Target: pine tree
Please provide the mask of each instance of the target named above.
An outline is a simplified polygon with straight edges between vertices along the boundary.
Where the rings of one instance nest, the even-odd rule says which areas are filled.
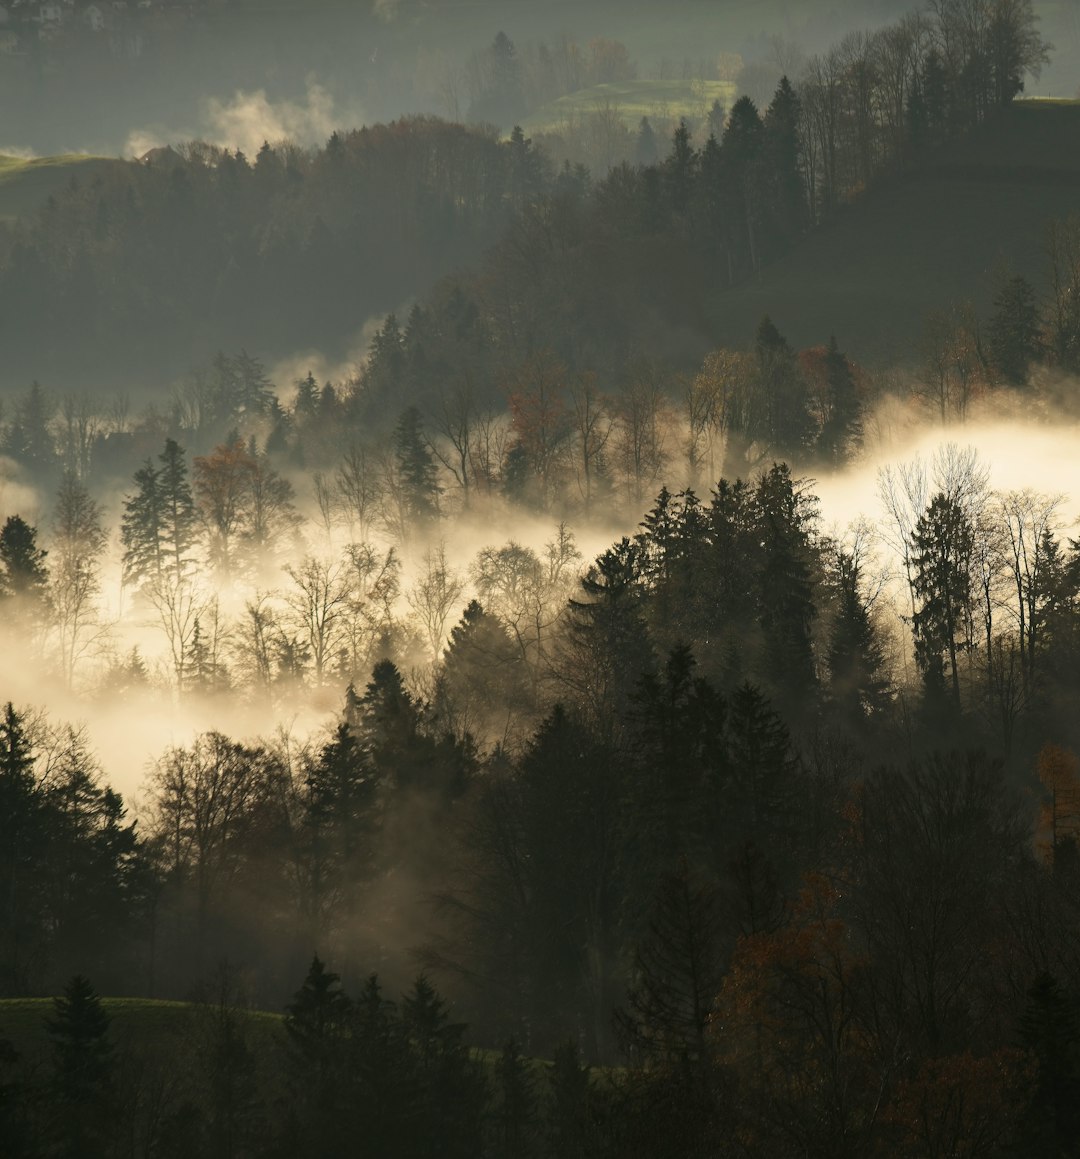
[[[53,1048],[54,1066],[53,1084],[56,1100],[64,1112],[55,1119],[59,1154],[75,1159],[91,1159],[108,1154],[115,1107],[113,1081],[114,1063],[113,1048],[109,1038],[110,1019],[94,989],[83,976],[75,976],[66,987],[63,996],[54,1000],[55,1015],[46,1025]]]
[[[659,154],[655,133],[647,116],[643,116],[639,124],[635,146],[635,163],[640,166],[651,166],[656,164]]]
[[[500,1159],[526,1159],[535,1152],[536,1095],[528,1061],[521,1054],[517,1043],[512,1037],[505,1045],[495,1067],[497,1100],[494,1114],[495,1126],[492,1154]]]
[[[782,720],[759,689],[745,682],[730,698],[728,720],[728,759],[732,777],[727,820],[732,832],[743,838],[761,838],[770,845],[782,845],[784,834],[792,834],[795,822],[795,800],[797,760],[792,753],[790,735]]]
[[[414,406],[409,406],[400,416],[393,438],[393,447],[405,494],[405,514],[410,521],[422,525],[438,517],[439,487],[435,460],[424,438],[420,411]]]
[[[966,620],[971,601],[971,565],[975,534],[970,518],[958,501],[939,492],[932,500],[928,509],[919,517],[913,535],[913,589],[922,604],[913,617],[915,657],[923,678],[925,700],[930,711],[940,710],[947,695],[944,663],[948,659],[953,709],[958,711],[961,701],[958,654],[964,648]]]
[[[159,460],[162,465],[158,477],[158,484],[163,512],[161,523],[161,544],[163,555],[168,556],[170,569],[177,579],[185,575],[191,561],[191,554],[197,542],[198,519],[188,475],[184,449],[173,439],[167,438]]]
[[[755,341],[755,349],[764,417],[764,433],[771,451],[779,458],[791,459],[805,453],[810,439],[811,429],[807,389],[794,352],[769,317],[765,315],[759,325]]]
[[[994,298],[995,311],[988,327],[988,347],[992,365],[1005,382],[1014,387],[1026,384],[1031,363],[1038,358],[1041,348],[1041,336],[1038,306],[1034,289],[1024,277],[1016,275],[1007,280]]]
[[[353,1006],[341,987],[339,976],[329,971],[316,954],[302,985],[287,1008],[284,1024],[288,1040],[288,1062],[290,1086],[298,1102],[292,1109],[297,1122],[293,1154],[325,1159],[346,1153],[348,1134],[346,1127],[349,1105],[348,1089]]]
[[[556,1046],[548,1073],[551,1095],[546,1132],[553,1153],[564,1159],[585,1159],[594,1152],[596,1130],[595,1117],[595,1091],[588,1065],[583,1062],[577,1043],[571,1039]]]
[[[8,701],[0,721],[0,991],[10,994],[24,993],[30,982],[28,971],[37,947],[37,901],[40,896],[41,878],[35,862],[45,842],[43,807],[34,776],[34,751],[24,718]]]
[[[663,876],[655,900],[648,932],[635,954],[634,983],[628,995],[627,1007],[617,1013],[616,1022],[625,1048],[636,1060],[673,1063],[692,1068],[707,1064],[711,1052],[707,1029],[714,1002],[721,989],[725,971],[720,937],[722,926],[719,894],[713,885],[691,870],[686,859],[681,859],[676,868]]]
[[[1020,1019],[1020,1041],[1033,1055],[1038,1066],[1032,1101],[1024,1118],[1022,1133],[1025,1143],[1025,1155],[1047,1159],[1076,1153],[1076,1143],[1080,1133],[1080,1030],[1075,1004],[1062,991],[1056,980],[1048,974],[1041,974],[1029,990],[1026,1007]]]
[[[480,1151],[482,1118],[486,1095],[483,1073],[471,1057],[464,1041],[465,1024],[451,1021],[448,1007],[426,978],[421,975],[401,1004],[402,1025],[409,1045],[419,1089],[416,1111],[416,1124],[422,1152],[439,1154],[450,1159],[472,1159]]]
[[[860,567],[857,559],[850,553],[838,552],[835,577],[838,605],[829,640],[830,695],[842,719],[849,727],[860,730],[887,707],[890,690],[882,648],[878,639],[862,589]]]
[[[800,101],[788,78],[783,76],[764,118],[762,154],[765,186],[770,218],[766,244],[767,254],[777,254],[789,248],[805,229],[807,217],[805,190],[799,162],[800,152]]]
[[[811,630],[817,615],[812,568],[813,557],[810,530],[814,516],[813,502],[795,484],[786,465],[776,464],[760,478],[756,491],[759,534],[762,547],[759,596],[760,622],[765,642],[767,671],[774,688],[783,696],[785,709],[805,711],[817,684]]]
[[[818,446],[824,460],[832,466],[842,466],[860,441],[862,433],[862,409],[852,368],[846,356],[839,350],[835,336],[831,336],[825,355],[825,376],[828,395],[828,415],[819,436]]]
[[[18,515],[8,516],[0,535],[0,596],[16,598],[34,604],[39,604],[44,597],[48,576],[48,572],[44,562],[48,553],[37,546],[36,529],[27,523]]]
[[[121,541],[123,548],[123,570],[125,582],[135,586],[161,579],[164,560],[163,540],[165,509],[161,485],[160,473],[149,459],[134,475],[137,493],[125,500],[121,524]]]

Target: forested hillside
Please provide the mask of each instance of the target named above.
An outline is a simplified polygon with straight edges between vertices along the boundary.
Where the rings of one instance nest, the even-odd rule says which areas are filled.
[[[1073,486],[1080,372],[1080,224],[1075,107],[1016,100],[1050,53],[1028,0],[943,0],[801,60],[769,80],[765,100],[719,86],[687,116],[626,119],[610,106],[529,132],[476,123],[612,84],[645,93],[623,41],[495,37],[471,59],[470,125],[419,114],[330,135],[318,146],[177,144],[128,162],[72,164],[76,179],[0,226],[0,322],[6,390],[0,417],[0,1156],[453,1159],[1058,1159],[1075,1153],[1080,1099],[1080,490]],[[11,163],[9,178],[55,176],[53,164]],[[405,4],[371,17],[399,30]]]

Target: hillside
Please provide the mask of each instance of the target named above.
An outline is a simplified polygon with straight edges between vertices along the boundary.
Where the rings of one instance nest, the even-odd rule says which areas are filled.
[[[664,125],[681,117],[703,120],[716,99],[729,108],[737,96],[736,85],[720,81],[663,80],[642,79],[622,83],[608,83],[592,86],[564,96],[541,107],[522,124],[526,132],[538,133],[554,129],[567,120],[608,108],[616,111],[628,128],[635,129],[644,115]]]
[[[142,1050],[166,1058],[176,1051],[178,1043],[189,1037],[200,1008],[190,1003],[149,999],[103,998],[102,1003],[111,1020],[110,1035],[121,1046],[137,1046]],[[0,1039],[8,1039],[20,1055],[36,1057],[47,1052],[46,1022],[54,1017],[54,1000],[45,998],[22,999],[0,999]],[[280,1015],[257,1011],[245,1011],[245,1019],[249,1030],[260,1046],[269,1047],[283,1023]]]
[[[1080,102],[1023,101],[1015,103],[998,122],[986,125],[960,147],[934,157],[904,179],[880,188],[850,207],[761,274],[755,282],[719,294],[708,304],[715,335],[721,344],[739,346],[748,343],[761,316],[768,313],[792,343],[802,346],[824,341],[833,333],[852,356],[871,365],[910,360],[920,339],[926,312],[966,297],[985,315],[992,302],[996,274],[1001,268],[1021,273],[1040,288],[1046,281],[1044,238],[1048,221],[1080,210]]]
[[[65,190],[73,180],[85,182],[126,163],[118,160],[84,154],[66,154],[57,156],[29,159],[0,154],[0,221],[11,221],[38,208],[49,196]]]

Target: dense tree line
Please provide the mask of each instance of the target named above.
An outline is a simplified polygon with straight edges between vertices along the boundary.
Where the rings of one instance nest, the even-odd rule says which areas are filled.
[[[181,994],[225,956],[250,973],[257,1001],[280,1005],[314,947],[359,994],[367,968],[404,984],[416,955],[445,982],[480,1042],[515,1041],[501,1064],[511,1102],[530,1084],[517,1053],[550,1056],[571,1037],[593,1062],[628,1061],[607,1095],[619,1112],[588,1127],[597,1154],[711,1154],[733,1135],[750,1154],[932,1154],[946,1133],[989,1156],[1068,1129],[1038,1108],[1074,1081],[1070,1045],[1053,1045],[1048,1027],[1075,994],[1073,885],[1080,793],[1073,701],[1080,548],[1061,537],[1052,497],[990,493],[976,459],[956,451],[881,478],[904,572],[898,598],[909,643],[887,629],[864,541],[836,543],[820,531],[812,490],[779,464],[748,480],[722,480],[706,499],[662,491],[636,534],[600,555],[549,624],[515,617],[516,556],[492,552],[471,603],[441,654],[426,695],[410,687],[391,658],[379,660],[322,744],[236,740],[215,732],[166,750],[153,767],[137,829],[74,733],[48,728],[9,706],[4,723],[5,992],[46,992],[81,968],[124,993]],[[346,1061],[410,1033],[381,999],[348,1004],[318,967],[296,1001],[329,1004],[314,1021],[324,1076],[294,1108],[297,1131],[343,1131],[365,1097],[366,1063]],[[10,522],[3,535],[6,587],[31,599],[48,567],[25,524]],[[472,1119],[463,1148],[540,1146],[541,1117],[516,1118],[497,1099],[492,1138]],[[393,1112],[386,1130],[423,1129],[422,1120]],[[350,1021],[382,1009],[386,1034]],[[454,1046],[460,1081],[469,1084],[467,1055]]]

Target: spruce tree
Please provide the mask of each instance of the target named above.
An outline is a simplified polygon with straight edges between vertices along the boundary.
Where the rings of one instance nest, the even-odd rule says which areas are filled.
[[[1006,384],[1020,387],[1026,383],[1031,363],[1037,359],[1041,348],[1041,334],[1038,305],[1034,289],[1024,277],[1016,275],[1007,280],[994,298],[995,311],[988,326],[988,348],[992,365]]]
[[[175,577],[182,577],[190,566],[192,553],[197,541],[197,514],[190,484],[184,450],[175,440],[167,438],[159,460],[162,465],[157,479],[163,512],[161,537],[163,553],[168,556],[170,569]]]
[[[410,406],[400,415],[393,437],[393,447],[404,493],[405,516],[414,524],[424,525],[437,517],[440,490],[434,456],[424,439],[420,411],[414,406]]]
[[[36,530],[18,515],[8,516],[0,535],[0,596],[13,597],[39,603],[43,598],[48,575],[44,560],[48,553],[37,546]]]
[[[831,466],[842,466],[859,442],[862,434],[861,405],[853,372],[847,357],[839,350],[835,336],[831,336],[825,356],[825,374],[828,397],[828,414],[819,437],[818,446],[824,460]]]
[[[121,541],[123,548],[123,572],[125,582],[135,586],[161,579],[165,557],[163,536],[166,512],[160,474],[149,458],[134,475],[137,492],[124,501],[124,510],[121,521]]]
[[[109,1153],[115,1108],[113,1047],[109,1039],[110,1019],[94,989],[85,977],[76,975],[68,984],[62,997],[54,1000],[55,1012],[47,1027],[53,1050],[53,1087],[58,1106],[63,1111],[55,1119],[58,1153],[73,1159],[94,1159]]]

